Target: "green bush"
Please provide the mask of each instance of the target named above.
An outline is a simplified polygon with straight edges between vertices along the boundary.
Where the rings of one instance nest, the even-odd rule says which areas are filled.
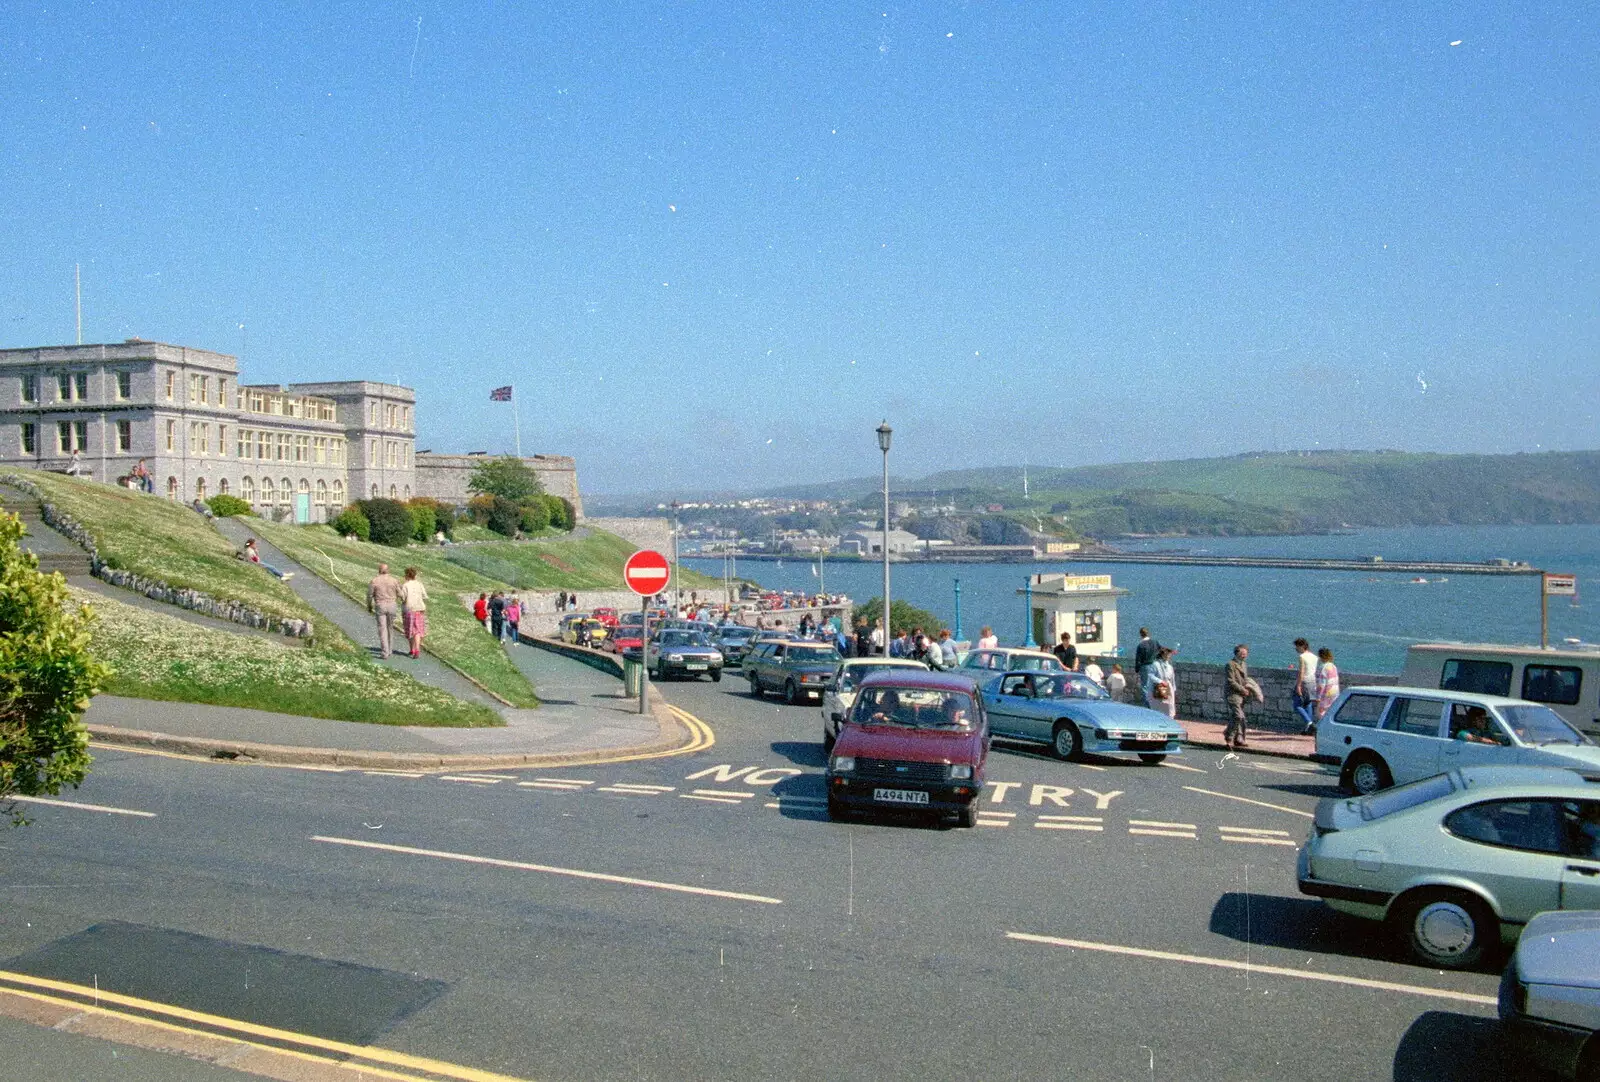
[[[248,516],[253,513],[251,506],[247,501],[228,494],[219,494],[212,497],[205,502],[216,517],[233,517]]]
[[[68,591],[62,577],[39,573],[36,558],[18,547],[24,529],[16,515],[0,512],[0,807],[17,825],[25,821],[5,798],[59,793],[62,784],[79,785],[89,766],[88,736],[81,723],[82,712],[111,673],[89,655],[92,614],[84,607],[68,610]]]
[[[520,524],[521,510],[513,501],[500,496],[492,496],[489,502],[486,525],[490,530],[507,537],[514,536]]]
[[[569,531],[575,527],[575,512],[572,503],[564,498],[552,495],[545,495],[544,500],[549,508],[549,523],[552,528],[565,531]]]
[[[523,531],[529,533],[538,533],[551,526],[551,510],[547,503],[544,499],[534,499],[523,505],[520,511],[520,526]]]
[[[452,536],[456,517],[455,508],[450,504],[428,497],[415,497],[406,504],[420,520],[424,507],[432,514],[432,522],[427,531],[426,536],[422,536],[419,529],[418,540],[431,541],[435,532],[442,532],[448,537]]]
[[[341,536],[354,536],[363,541],[370,541],[370,522],[358,507],[350,506],[337,515],[329,525]]]
[[[422,543],[430,543],[436,531],[436,513],[431,503],[426,501],[412,500],[405,506],[413,520],[412,539]]]
[[[370,542],[397,547],[404,547],[412,537],[414,530],[414,522],[411,512],[400,502],[384,498],[361,500],[355,505],[367,519],[370,527]]]
[[[473,474],[468,483],[468,490],[473,493],[504,498],[515,504],[522,504],[543,493],[543,487],[536,473],[521,460],[510,455],[494,458],[485,458],[474,464]]]
[[[892,614],[891,631],[910,630],[919,626],[928,634],[935,635],[946,626],[935,614],[895,599],[891,607]],[[874,597],[854,609],[854,619],[865,620],[870,628],[882,615],[882,597]]]

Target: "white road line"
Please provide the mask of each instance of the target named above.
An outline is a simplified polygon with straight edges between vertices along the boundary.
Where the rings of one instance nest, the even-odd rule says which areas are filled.
[[[1276,837],[1290,837],[1289,832],[1280,830],[1260,828],[1239,827],[1226,825],[1222,825],[1217,828],[1224,833],[1229,833]]]
[[[591,791],[612,793],[633,796],[654,797],[665,794],[654,790],[646,790],[629,787],[603,786]]]
[[[535,782],[517,782],[518,786],[538,789],[544,791],[580,792],[585,791],[581,786],[571,785],[565,785],[548,782],[533,781]]]
[[[367,776],[385,776],[411,778],[421,778],[427,776],[421,772],[413,772],[389,770],[367,770],[362,773]]]
[[[1307,812],[1284,806],[1191,786],[1182,786],[1185,790],[1223,798],[1298,815],[1307,818],[1314,818],[1313,813]]]
[[[1011,819],[1016,818],[1017,812],[997,811],[986,809],[980,809],[979,814],[982,815],[1001,817]]]
[[[1165,768],[1174,769],[1184,771],[1203,773],[1209,773],[1205,769],[1193,767],[1188,765],[1170,762],[1162,762],[1160,765]]]
[[[985,819],[981,817],[977,820],[977,825],[981,827],[1008,827],[1013,824],[1009,821],[999,820]]]
[[[693,794],[678,794],[679,798],[733,805],[738,805],[744,802],[740,800],[721,797],[708,796]]]
[[[1220,839],[1225,842],[1285,846],[1298,848],[1298,842],[1288,839],[1222,834]]]
[[[1196,830],[1196,825],[1192,823],[1185,823],[1129,819],[1129,825],[1137,827],[1149,827],[1186,830],[1191,831]]]
[[[519,780],[519,776],[513,775],[501,775],[473,772],[473,773],[459,775],[465,777],[469,777],[477,779],[499,781],[510,780],[514,781]]]
[[[1176,830],[1166,830],[1130,827],[1128,832],[1132,835],[1137,835],[1184,838],[1197,841],[1197,835],[1191,832]]]
[[[1107,767],[1083,763],[1079,763],[1078,766],[1082,769],[1104,772],[1108,769]]]
[[[29,803],[105,813],[147,818],[157,818],[156,813],[145,811],[39,797],[13,795],[3,799],[23,803]]]
[[[824,801],[805,799],[783,798],[781,801],[772,801],[764,803],[766,808],[777,809],[788,808],[794,810],[804,810],[809,811],[822,810],[826,806]],[[732,800],[728,803],[737,803]]]
[[[548,777],[536,776],[534,780],[544,782],[550,782],[576,786],[586,786],[596,784],[591,780],[585,780],[555,777]]]
[[[1016,932],[1007,932],[1005,937],[1017,941],[1071,948],[1158,960],[1176,962],[1345,985],[1427,997],[1433,997],[1491,1007],[1498,1005],[1495,997],[1393,982],[1248,963],[1233,960]]]
[[[1103,832],[1103,825],[1087,823],[1053,822],[1035,822],[1033,826],[1037,829],[1058,830],[1069,830],[1095,832]]]
[[[1096,817],[1069,815],[1043,814],[1038,816],[1039,820],[1045,821],[1099,823],[1103,823],[1103,817]]]
[[[490,785],[499,784],[499,779],[477,777],[471,776],[461,776],[441,775],[440,780],[455,782],[461,782],[482,785]]]
[[[777,905],[783,902],[778,898],[581,870],[451,852],[328,836],[311,836],[313,841],[344,846],[478,864],[584,879],[727,899]]]
[[[611,787],[654,793],[662,793],[674,791],[675,787],[670,786],[621,782],[614,782]]]
[[[747,799],[757,795],[751,791],[740,791],[705,789],[694,789],[694,794],[702,796],[713,796],[730,798]]]

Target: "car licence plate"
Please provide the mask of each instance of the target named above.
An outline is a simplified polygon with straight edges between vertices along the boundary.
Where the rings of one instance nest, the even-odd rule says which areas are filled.
[[[929,796],[927,792],[923,791],[878,788],[874,788],[874,800],[880,802],[914,804],[929,804]]]
[[[695,662],[687,663],[686,668],[691,671],[702,671],[708,668],[707,663]]]
[[[1141,733],[1137,735],[1136,739],[1143,742],[1165,742],[1166,738],[1164,734],[1158,733]]]

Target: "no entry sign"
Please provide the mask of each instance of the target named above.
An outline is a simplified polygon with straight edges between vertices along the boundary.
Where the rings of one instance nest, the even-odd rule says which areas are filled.
[[[629,557],[625,564],[624,571],[625,582],[632,591],[643,597],[649,597],[661,592],[669,582],[669,565],[665,556],[655,550],[639,550]]]

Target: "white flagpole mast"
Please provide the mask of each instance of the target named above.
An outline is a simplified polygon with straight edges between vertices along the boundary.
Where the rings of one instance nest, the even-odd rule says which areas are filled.
[[[513,386],[511,397],[513,405],[514,419],[514,429],[516,456],[521,459],[519,408]]]

